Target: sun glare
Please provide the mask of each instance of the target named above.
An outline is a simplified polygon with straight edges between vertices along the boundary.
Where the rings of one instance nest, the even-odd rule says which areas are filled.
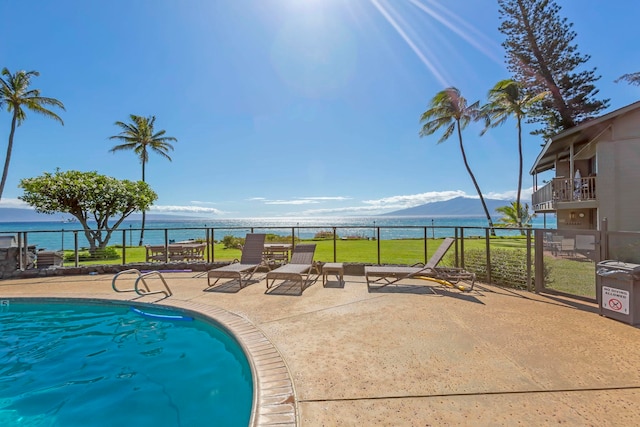
[[[494,52],[498,53],[499,49],[495,42],[441,4],[433,0],[405,0],[405,4],[410,4],[452,32],[499,65],[501,61]],[[441,67],[437,63],[437,56],[430,52],[427,45],[416,35],[416,30],[409,25],[406,21],[402,20],[402,15],[397,9],[399,2],[386,0],[369,0],[375,8],[393,28],[443,87],[449,85]],[[446,40],[450,38],[443,34],[434,34]],[[437,32],[434,26],[431,31]]]

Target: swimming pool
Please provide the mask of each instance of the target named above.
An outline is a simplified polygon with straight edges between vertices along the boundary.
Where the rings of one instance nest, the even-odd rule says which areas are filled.
[[[191,321],[170,320],[140,315],[127,306],[111,305],[35,304],[12,302],[0,310],[0,425],[43,426],[178,426],[247,425],[250,419],[253,391],[251,370],[246,357],[235,340],[220,328],[198,319]],[[155,313],[166,314],[156,309]]]

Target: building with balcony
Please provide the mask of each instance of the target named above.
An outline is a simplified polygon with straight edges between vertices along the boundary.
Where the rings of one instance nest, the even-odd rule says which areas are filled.
[[[608,229],[612,231],[640,231],[640,101],[594,119],[589,120],[554,136],[546,143],[530,171],[534,178],[534,192],[532,196],[532,208],[537,213],[556,213],[558,229],[582,229],[597,230],[603,219],[607,219]],[[553,178],[539,187],[537,175],[549,171],[555,171]]]

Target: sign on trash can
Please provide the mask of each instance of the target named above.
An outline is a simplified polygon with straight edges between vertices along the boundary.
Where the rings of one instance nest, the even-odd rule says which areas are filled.
[[[599,280],[597,280],[597,297],[599,304],[599,313],[604,316],[623,321],[632,325],[640,324],[640,265],[611,260],[606,260],[597,264],[597,273]]]

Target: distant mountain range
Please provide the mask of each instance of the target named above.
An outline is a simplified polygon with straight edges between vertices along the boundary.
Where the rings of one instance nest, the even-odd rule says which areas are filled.
[[[445,201],[433,202],[380,215],[381,216],[454,216],[479,217],[485,215],[479,199],[464,197],[458,197]],[[63,214],[59,213],[50,215],[37,213],[32,209],[10,208],[0,208],[0,222],[42,222],[40,221],[74,222],[75,218],[68,214]],[[496,211],[497,207],[508,205],[511,201],[492,199],[485,199],[489,213],[493,216],[499,216]],[[198,218],[178,215],[154,214],[147,213],[147,220],[165,220],[188,219],[196,219]],[[137,213],[129,216],[128,220],[140,220],[142,215]]]
[[[383,216],[468,216],[466,217],[486,216],[479,199],[464,197],[458,197],[449,200],[429,203],[388,213],[380,215]],[[488,199],[484,199],[491,216],[496,216],[501,215],[496,212],[496,208],[510,204],[511,202],[506,200]]]

